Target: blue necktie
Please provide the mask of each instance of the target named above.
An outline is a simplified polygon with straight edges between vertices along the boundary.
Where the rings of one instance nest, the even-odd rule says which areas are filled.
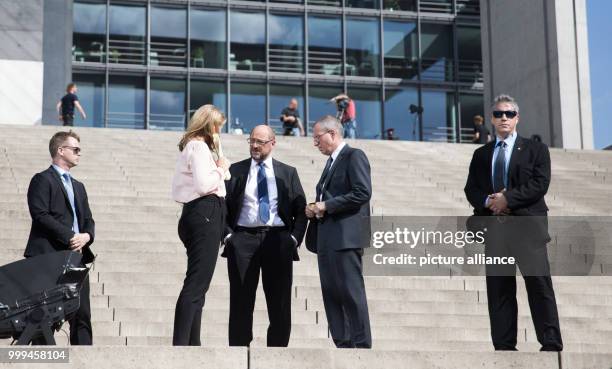
[[[257,187],[258,191],[259,213],[259,217],[262,223],[266,224],[270,217],[270,206],[269,201],[267,180],[266,178],[264,162],[258,163]]]
[[[506,143],[503,141],[497,142],[498,152],[494,165],[493,188],[495,193],[501,192],[506,187],[505,182],[505,174],[506,170],[505,159],[505,151]]]
[[[77,215],[76,216],[75,198],[72,183],[70,178],[70,174],[66,172],[62,175],[63,179],[64,188],[66,189],[73,214],[73,230],[76,234],[80,233],[79,230]]]

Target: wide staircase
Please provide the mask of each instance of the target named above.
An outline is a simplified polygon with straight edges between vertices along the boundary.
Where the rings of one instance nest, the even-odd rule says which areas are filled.
[[[554,280],[565,347],[563,353],[539,353],[523,282],[518,282],[519,318],[519,352],[494,352],[490,340],[484,277],[449,276],[441,277],[396,276],[392,277],[365,277],[373,336],[373,350],[335,350],[328,334],[315,256],[301,246],[299,262],[294,263],[293,325],[289,349],[265,348],[265,336],[268,320],[261,285],[255,310],[254,341],[250,348],[228,348],[229,285],[225,258],[219,258],[211,287],[207,294],[202,325],[203,347],[171,347],[174,307],[186,269],[186,253],[177,235],[177,224],[181,209],[169,195],[180,133],[128,130],[77,128],[83,150],[80,164],[72,174],[86,185],[96,226],[96,240],[92,248],[98,257],[90,273],[94,347],[71,347],[69,364],[0,364],[4,367],[181,368],[197,366],[225,368],[612,368],[612,280],[609,276],[612,262],[612,244],[600,239],[601,247],[585,250],[575,238],[571,243],[555,238],[549,247],[552,254],[592,265],[591,276],[558,276]],[[468,164],[476,145],[356,140],[349,143],[366,151],[371,162],[373,183],[372,214],[386,216],[465,216],[472,213],[463,193]],[[26,202],[27,187],[33,174],[49,167],[48,140],[58,127],[0,126],[0,266],[22,258],[31,223]],[[551,216],[589,216],[605,229],[612,229],[612,179],[612,153],[551,149],[553,178],[547,198]],[[326,159],[313,147],[311,138],[278,137],[274,157],[297,168],[309,202],[314,199],[314,189]],[[233,162],[248,157],[246,136],[223,136],[224,151]],[[67,325],[55,335],[60,346],[68,346]]]

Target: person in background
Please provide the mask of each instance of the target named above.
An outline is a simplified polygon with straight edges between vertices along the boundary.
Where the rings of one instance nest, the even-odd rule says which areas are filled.
[[[385,139],[388,140],[398,140],[401,138],[397,136],[396,137],[394,128],[388,128],[386,131],[386,135]]]
[[[74,115],[75,107],[79,112],[84,120],[86,119],[86,115],[76,95],[77,87],[75,83],[71,83],[67,85],[66,92],[67,92],[56,105],[56,109],[59,115],[60,122],[63,122],[63,126],[73,126],[74,120]]]
[[[348,95],[344,94],[339,94],[330,100],[336,104],[338,113],[337,119],[339,119],[343,127],[344,133],[344,138],[356,139],[356,130],[357,126],[356,117],[356,109],[354,101]]]
[[[222,112],[212,105],[204,105],[195,112],[189,123],[187,130],[178,144],[180,153],[177,159],[172,185],[172,196],[175,201],[184,204],[178,226],[179,236],[185,247],[187,255],[187,270],[182,289],[176,304],[173,337],[173,346],[200,346],[200,332],[202,311],[205,300],[205,295],[211,282],[215,268],[224,227],[225,209],[224,197],[226,193],[224,181],[229,169],[229,161],[220,155],[215,162],[212,154],[218,151],[214,143],[214,135],[226,121]]]
[[[478,144],[487,144],[490,140],[490,135],[489,131],[484,124],[484,119],[481,115],[477,115],[473,117],[474,129],[474,136],[472,142]]]
[[[280,120],[283,124],[284,136],[304,136],[304,129],[299,115],[298,106],[298,100],[294,98],[290,100],[288,107],[284,108],[281,113]]]

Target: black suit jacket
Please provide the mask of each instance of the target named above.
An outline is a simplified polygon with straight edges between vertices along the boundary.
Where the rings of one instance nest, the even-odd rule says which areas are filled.
[[[318,220],[314,219],[310,221],[306,243],[308,249],[315,253],[322,249],[337,250],[363,248],[369,247],[371,229],[370,218],[370,201],[372,190],[370,164],[364,152],[346,145],[340,152],[331,168],[324,187],[320,179],[316,189],[317,202],[321,196],[326,205],[326,211],[324,217]]]
[[[24,256],[29,257],[56,251],[69,250],[70,239],[76,234],[72,231],[73,219],[73,214],[67,193],[56,170],[51,166],[46,170],[37,174],[32,178],[28,190],[27,198],[30,214],[32,218],[32,225]],[[79,181],[72,179],[79,229],[81,233],[88,233],[92,239],[83,249],[83,263],[90,263],[95,259],[90,247],[95,237],[95,224],[89,207],[87,194],[84,185]]]
[[[548,208],[545,202],[544,197],[548,190],[551,177],[551,166],[549,150],[545,144],[517,136],[508,167],[508,187],[504,193],[512,216],[538,216],[532,220],[519,220],[520,228],[525,233],[547,241],[549,239],[546,219]],[[496,140],[493,141],[475,150],[469,169],[468,178],[464,190],[468,200],[474,209],[474,215],[481,216],[489,216],[493,213],[484,206],[487,196],[493,193],[492,174],[492,161]],[[529,227],[529,231],[524,227]]]
[[[273,159],[273,169],[276,179],[276,183],[278,196],[277,200],[278,214],[285,225],[289,228],[290,232],[297,241],[298,247],[301,243],[305,233],[307,221],[305,214],[306,198],[296,169],[279,161]],[[227,213],[225,235],[233,233],[238,221],[243,204],[245,189],[251,164],[251,158],[232,164],[230,168],[231,178],[226,184],[226,189],[227,193],[226,197]],[[294,260],[299,260],[296,249],[294,255]]]

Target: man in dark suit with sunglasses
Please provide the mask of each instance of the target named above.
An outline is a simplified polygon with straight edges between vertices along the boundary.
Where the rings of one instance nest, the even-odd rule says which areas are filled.
[[[516,265],[518,265],[524,278],[535,331],[542,351],[561,351],[563,347],[556,303],[550,272],[546,244],[551,240],[548,232],[547,213],[548,209],[544,199],[550,183],[551,167],[548,147],[542,143],[518,136],[516,129],[519,119],[519,107],[515,100],[507,95],[500,95],[495,100],[492,109],[492,121],[497,138],[474,151],[464,192],[485,232],[485,254],[489,256],[514,257],[517,264],[486,266],[487,295],[493,345],[496,350],[516,350],[517,336]]]
[[[91,263],[95,257],[89,247],[94,241],[95,224],[89,207],[87,194],[84,185],[72,177],[70,169],[79,164],[80,156],[80,137],[72,131],[66,132],[61,131],[55,134],[49,142],[49,149],[52,160],[52,165],[44,171],[37,174],[32,178],[28,190],[27,198],[29,210],[32,218],[32,226],[24,256],[29,257],[65,250],[71,250],[83,253],[82,264]],[[69,321],[70,325],[70,345],[92,345],[92,331],[89,292],[89,282],[86,277],[80,292],[80,305],[75,317]]]

